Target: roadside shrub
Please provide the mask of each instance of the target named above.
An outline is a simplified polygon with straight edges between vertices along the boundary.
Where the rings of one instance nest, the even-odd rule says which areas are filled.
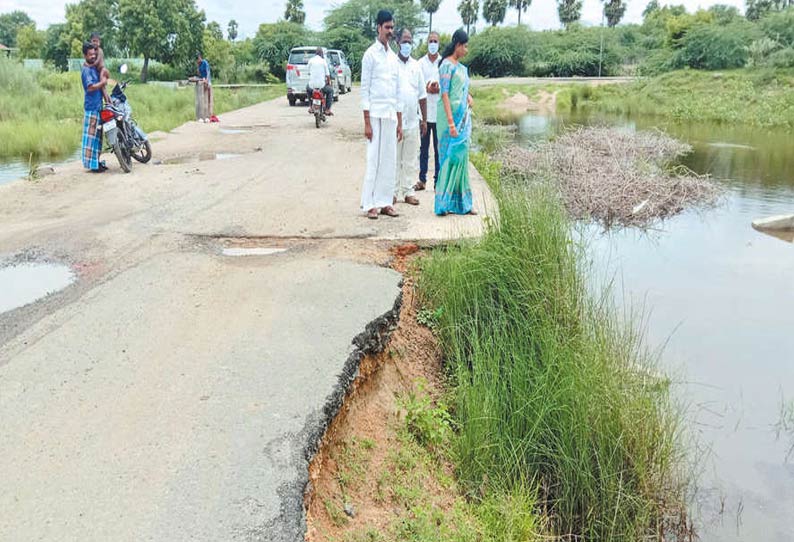
[[[11,93],[28,94],[37,91],[35,78],[32,72],[26,70],[22,64],[14,60],[0,57],[0,87],[4,92]]]
[[[79,85],[80,75],[74,72],[55,72],[47,70],[43,70],[38,73],[38,82],[41,88],[53,92],[60,92],[69,90],[72,86]]]
[[[166,64],[157,64],[153,65],[150,65],[148,69],[148,79],[155,81],[174,81],[186,79],[189,75],[193,75],[195,74],[186,72],[184,68],[182,68]]]
[[[525,61],[527,50],[529,46],[530,33],[525,27],[512,27],[504,28],[490,27],[474,36],[471,40],[469,55],[466,60],[473,73],[490,77],[513,76],[520,76],[525,75]]]

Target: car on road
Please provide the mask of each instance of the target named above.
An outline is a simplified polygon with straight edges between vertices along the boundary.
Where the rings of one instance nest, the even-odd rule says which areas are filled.
[[[344,54],[341,50],[329,49],[328,51],[328,55],[337,75],[337,82],[340,93],[343,94],[350,91],[352,87],[352,71]]]
[[[316,54],[317,46],[303,46],[293,48],[290,52],[286,68],[286,76],[287,98],[290,105],[294,106],[299,99],[304,105],[307,101],[307,94],[306,89],[309,80],[308,65],[309,60]],[[338,101],[339,91],[337,80],[337,72],[334,68],[329,58],[328,49],[322,48],[324,52],[324,57],[328,65],[331,76],[331,85],[334,91],[334,101]]]

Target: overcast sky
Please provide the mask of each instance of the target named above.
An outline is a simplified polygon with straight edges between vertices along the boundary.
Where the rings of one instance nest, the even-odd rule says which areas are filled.
[[[224,29],[230,19],[236,19],[239,24],[240,37],[254,36],[259,23],[274,22],[283,16],[285,0],[197,0],[197,6],[205,11],[208,21],[217,20]],[[65,0],[0,0],[0,14],[19,9],[28,13],[41,29],[50,24],[63,21]],[[527,22],[532,29],[550,29],[559,28],[555,0],[534,0],[527,13],[522,14],[522,22]],[[440,8],[434,17],[434,28],[450,33],[462,24],[456,7],[460,0],[442,0]],[[342,1],[314,0],[304,0],[308,26],[319,31],[326,12]],[[662,0],[662,4],[683,4],[691,11],[718,3],[733,5],[744,11],[744,0],[683,0],[671,2]],[[582,18],[583,24],[594,25],[600,24],[602,7],[600,0],[584,0]],[[641,22],[641,13],[649,0],[628,0],[628,9],[622,22]],[[517,21],[515,9],[509,9],[505,24],[514,25]],[[477,27],[481,27],[485,24],[481,20]]]

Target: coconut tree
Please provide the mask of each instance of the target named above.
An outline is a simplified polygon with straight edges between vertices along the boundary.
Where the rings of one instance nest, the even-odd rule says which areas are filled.
[[[469,34],[471,26],[477,23],[478,18],[479,6],[479,0],[462,0],[458,6],[458,10],[462,18],[462,22],[466,25],[467,34]]]
[[[432,32],[433,14],[438,10],[440,6],[441,0],[420,0],[420,3],[423,10],[428,13],[429,17],[429,24],[428,33]]]
[[[233,19],[229,21],[227,28],[227,36],[230,41],[234,42],[238,35],[238,23]]]
[[[531,0],[509,0],[509,6],[515,8],[518,14],[518,25],[521,25],[521,15],[522,11],[526,12],[529,7],[531,3]]]
[[[576,22],[580,19],[582,10],[583,0],[558,0],[558,13],[559,19],[563,25],[567,28],[572,24]]]
[[[610,28],[616,26],[624,16],[626,9],[626,3],[622,0],[604,0],[604,14],[606,18],[607,24]]]
[[[303,0],[287,0],[287,3],[284,18],[287,21],[296,23],[301,25],[304,23],[306,15],[304,8]]]
[[[484,0],[483,7],[483,16],[486,21],[493,26],[495,26],[503,22],[505,18],[507,7],[507,0]]]

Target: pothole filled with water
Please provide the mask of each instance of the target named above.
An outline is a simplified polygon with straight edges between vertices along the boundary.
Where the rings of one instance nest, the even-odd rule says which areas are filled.
[[[0,314],[25,306],[71,285],[77,278],[73,270],[68,266],[62,264],[27,262],[0,267]]]
[[[222,128],[218,130],[222,134],[230,135],[241,134],[251,133],[251,130],[247,129],[226,128]]]
[[[280,253],[287,251],[287,248],[265,247],[253,247],[249,248],[243,247],[230,247],[222,249],[222,255],[236,257],[245,256],[257,256],[270,255]]]

